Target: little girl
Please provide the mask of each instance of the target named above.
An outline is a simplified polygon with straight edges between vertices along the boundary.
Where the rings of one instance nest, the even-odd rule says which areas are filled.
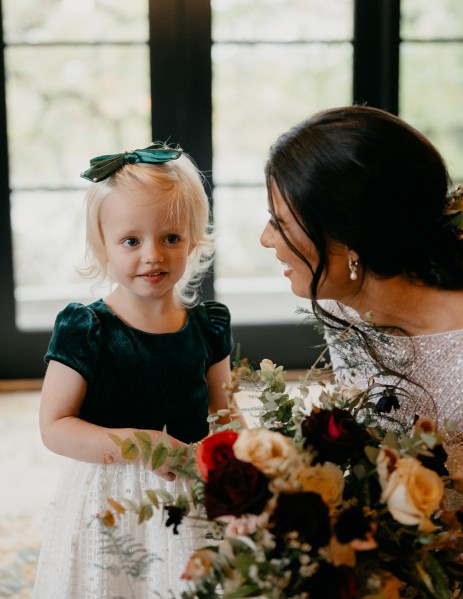
[[[197,303],[197,285],[212,260],[212,241],[208,232],[209,208],[199,171],[181,150],[154,143],[148,148],[134,152],[93,158],[83,177],[93,182],[87,193],[87,255],[91,263],[87,275],[110,279],[116,285],[110,295],[87,306],[72,302],[58,316],[45,360],[49,363],[43,386],[40,413],[41,435],[47,448],[70,459],[63,470],[40,556],[33,599],[134,599],[167,598],[180,591],[180,575],[199,534],[193,527],[182,525],[177,536],[161,520],[159,509],[150,521],[139,526],[133,515],[122,517],[112,537],[96,517],[108,507],[107,498],[128,499],[139,504],[147,488],[164,488],[175,495],[183,491],[186,484],[169,471],[168,463],[154,473],[139,463],[125,463],[109,432],[125,439],[140,430],[147,431],[154,442],[161,441],[164,425],[173,448],[203,439],[208,433],[207,413],[228,407],[223,383],[230,381],[231,332],[228,308],[214,301]],[[123,556],[125,535],[129,535],[150,553],[149,566],[141,580],[126,571],[132,561],[130,551]]]

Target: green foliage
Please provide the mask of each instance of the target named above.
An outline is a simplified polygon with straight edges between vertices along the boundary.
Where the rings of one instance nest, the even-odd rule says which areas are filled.
[[[114,528],[101,525],[103,540],[100,550],[101,554],[113,556],[115,558],[112,563],[101,567],[114,575],[124,574],[131,579],[144,579],[150,565],[158,558],[153,554],[149,553],[140,543],[135,542],[131,535],[122,535],[118,536]]]

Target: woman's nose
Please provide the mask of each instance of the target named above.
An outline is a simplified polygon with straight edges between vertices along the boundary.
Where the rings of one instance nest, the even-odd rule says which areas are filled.
[[[265,227],[261,235],[260,240],[261,245],[267,248],[271,248],[274,247],[273,238],[273,230],[269,222],[268,222]]]

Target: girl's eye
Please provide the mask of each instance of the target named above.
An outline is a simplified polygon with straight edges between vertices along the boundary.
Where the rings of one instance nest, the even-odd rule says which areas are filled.
[[[136,247],[139,245],[139,241],[135,238],[131,237],[133,238],[128,238],[123,241],[122,244],[123,246],[128,247]]]
[[[173,244],[177,243],[180,239],[179,235],[175,234],[170,234],[165,237],[165,241],[169,244]]]

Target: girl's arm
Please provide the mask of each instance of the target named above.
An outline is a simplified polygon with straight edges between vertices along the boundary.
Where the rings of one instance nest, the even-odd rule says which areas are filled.
[[[87,384],[84,378],[74,370],[61,363],[51,360],[46,373],[42,390],[40,410],[40,427],[43,443],[50,450],[58,454],[81,461],[99,464],[115,462],[124,462],[119,449],[109,436],[110,432],[123,438],[132,437],[136,429],[128,428],[114,429],[96,425],[82,420],[79,416],[80,409],[87,390]],[[154,472],[169,481],[176,477],[168,469],[167,462],[162,468]],[[153,442],[158,442],[162,440],[162,432],[150,430],[146,433],[151,435]],[[173,437],[169,437],[173,448],[184,444]]]
[[[230,356],[227,357],[211,366],[207,373],[207,378],[209,394],[209,414],[217,412],[218,410],[230,408],[232,411],[232,415],[219,418],[218,424],[226,424],[232,420],[238,420],[240,424],[243,428],[248,428],[244,418],[239,409],[233,396],[231,406],[229,402],[226,389],[224,389],[224,385],[229,385],[231,381]]]

